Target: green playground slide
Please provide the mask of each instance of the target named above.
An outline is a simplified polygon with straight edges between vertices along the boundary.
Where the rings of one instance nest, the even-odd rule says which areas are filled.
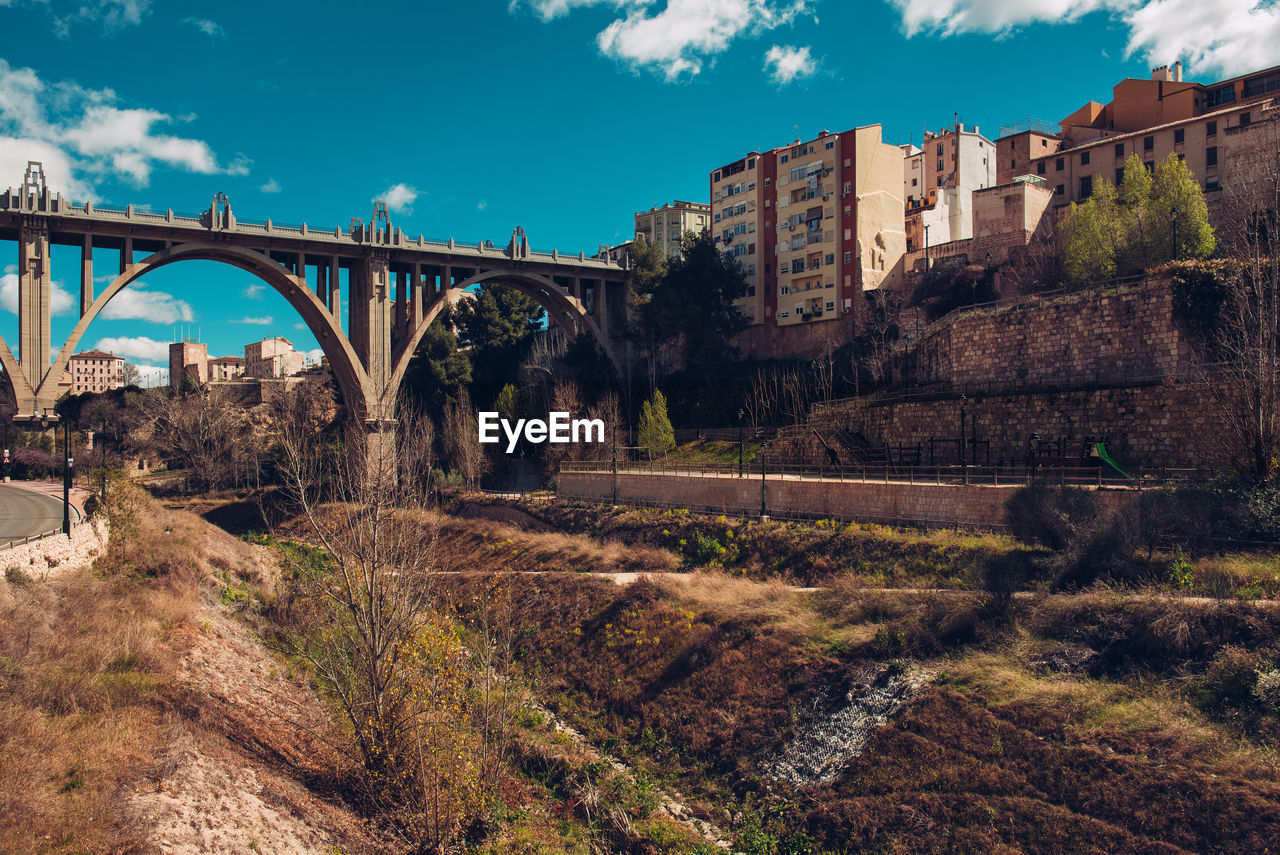
[[[1126,479],[1130,479],[1132,477],[1126,472],[1112,459],[1108,455],[1103,442],[1094,443],[1093,454],[1106,464],[1118,472]]]

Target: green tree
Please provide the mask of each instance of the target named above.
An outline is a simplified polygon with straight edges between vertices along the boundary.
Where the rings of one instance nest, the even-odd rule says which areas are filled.
[[[662,350],[669,345],[672,355],[686,366],[695,366],[708,373],[734,355],[729,339],[750,324],[733,302],[747,294],[747,283],[736,260],[723,254],[708,233],[696,234],[689,232],[683,237],[681,257],[669,260],[665,274],[653,284],[647,298],[635,307],[633,336],[650,351],[652,363],[662,362]],[[653,282],[654,271],[645,274]]]
[[[520,362],[524,357],[534,334],[544,327],[545,312],[538,302],[511,288],[487,283],[479,286],[474,298],[460,301],[456,306],[453,314],[461,345],[470,351],[474,382],[495,389],[517,375]]]
[[[513,383],[508,383],[503,386],[496,399],[495,404],[495,409],[503,418],[510,419],[515,419],[518,397],[518,392],[516,387]]]
[[[1202,189],[1185,163],[1172,154],[1151,171],[1135,153],[1126,162],[1119,188],[1104,179],[1097,185],[1087,203],[1071,205],[1062,224],[1064,265],[1067,279],[1078,285],[1138,273],[1174,260],[1203,258],[1212,253],[1215,242]],[[1176,220],[1177,246],[1173,245]]]
[[[655,390],[653,398],[643,403],[638,426],[638,440],[640,445],[649,449],[651,453],[665,455],[676,447],[674,431],[668,416],[666,398],[660,390]]]
[[[446,308],[426,330],[408,367],[405,380],[405,389],[425,405],[429,413],[437,417],[442,414],[451,389],[471,383],[473,367],[467,354],[459,350],[457,337],[452,330],[452,314]]]

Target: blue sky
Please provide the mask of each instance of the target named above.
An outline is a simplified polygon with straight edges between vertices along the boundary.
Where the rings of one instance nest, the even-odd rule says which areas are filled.
[[[410,234],[503,244],[520,224],[536,249],[588,250],[629,238],[633,212],[674,198],[706,200],[708,171],[750,150],[879,121],[889,142],[909,142],[960,117],[994,138],[1000,125],[1032,116],[1056,121],[1089,99],[1106,101],[1115,81],[1182,58],[1190,79],[1208,80],[1280,63],[1280,10],[1272,0],[565,0],[472,0],[466,3],[226,2],[204,6],[155,0],[0,0],[0,25],[7,36],[0,58],[0,186],[18,184],[27,159],[44,160],[52,182],[74,198],[189,212],[206,208],[215,192],[226,191],[240,217],[331,227],[369,216],[375,197],[392,202],[393,220]],[[92,325],[81,347],[102,345],[156,366],[177,322],[197,330],[215,354],[241,353],[244,344],[268,334],[286,335],[305,351],[316,346],[282,298],[231,268],[186,262],[145,278],[145,287]],[[0,336],[16,344],[12,248],[0,264]],[[54,255],[54,277],[74,292],[79,279],[73,251]],[[55,317],[54,338],[59,345],[75,321],[69,305]]]

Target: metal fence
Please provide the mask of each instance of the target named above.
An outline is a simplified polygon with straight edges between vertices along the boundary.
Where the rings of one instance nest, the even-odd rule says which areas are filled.
[[[765,461],[763,477],[767,480],[816,480],[865,483],[902,483],[928,485],[1018,486],[1034,483],[1063,486],[1121,487],[1141,489],[1204,479],[1203,470],[1166,468],[1134,470],[1128,478],[1099,466],[1061,467],[996,466],[988,465],[912,466],[885,465],[807,466],[788,464],[771,464]],[[744,478],[762,478],[761,466],[758,460],[740,467],[735,463],[696,463],[657,461],[620,461],[615,465],[609,461],[565,461],[560,466],[560,473],[580,473],[632,475],[674,475],[688,477]]]
[[[0,550],[8,549],[20,546],[56,535],[62,535],[62,529],[60,525],[58,528],[39,534],[25,536],[21,538],[13,538],[0,541]]]

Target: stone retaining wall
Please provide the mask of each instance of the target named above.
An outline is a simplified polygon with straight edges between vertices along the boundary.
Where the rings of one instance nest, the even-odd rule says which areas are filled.
[[[941,485],[801,479],[767,479],[765,486],[767,507],[771,514],[934,526],[958,525],[999,529],[1006,524],[1005,503],[1018,486],[966,485]],[[657,504],[728,513],[760,514],[761,484],[759,477],[706,476],[618,473],[618,496],[621,503]],[[560,472],[557,493],[560,498],[610,502],[613,482],[611,473]],[[1122,502],[1134,491],[1105,488],[1097,492],[1107,502]]]
[[[39,580],[45,579],[53,572],[59,572],[86,564],[96,558],[107,542],[107,528],[105,520],[95,520],[73,526],[70,537],[58,534],[6,549],[0,547],[0,573],[12,569],[20,570],[32,578]]]

